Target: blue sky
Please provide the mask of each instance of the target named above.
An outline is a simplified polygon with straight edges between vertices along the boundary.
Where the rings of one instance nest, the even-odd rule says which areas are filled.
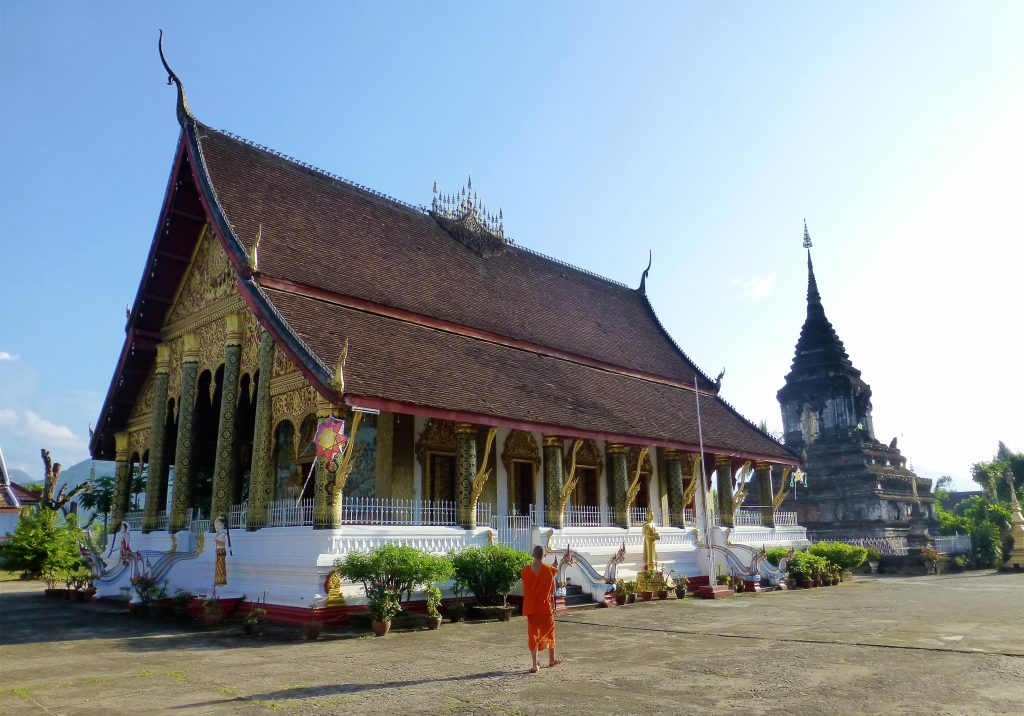
[[[806,275],[800,234],[806,216],[825,310],[873,390],[878,439],[896,436],[913,465],[924,474],[951,474],[967,486],[970,462],[992,456],[998,439],[1024,450],[1021,314],[1024,223],[1020,168],[1024,161],[1024,4],[1018,2],[702,3],[280,3],[69,3],[3,0],[0,17],[0,442],[10,466],[39,473],[38,448],[46,446],[68,465],[86,456],[86,425],[95,421],[123,340],[124,306],[132,301],[156,223],[177,137],[173,95],[155,53],[158,27],[199,119],[413,203],[429,203],[432,183],[456,190],[469,174],[489,208],[503,207],[507,232],[523,245],[635,286],[652,249],[648,294],[667,329],[706,372],[727,368],[722,395],[753,420],[781,427],[775,394],[787,373],[803,316]]]

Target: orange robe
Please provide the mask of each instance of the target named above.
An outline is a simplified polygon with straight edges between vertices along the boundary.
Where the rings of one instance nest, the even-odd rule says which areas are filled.
[[[555,642],[553,611],[553,599],[557,569],[550,565],[542,564],[538,572],[534,573],[532,564],[520,571],[523,585],[523,603],[522,612],[528,621],[528,641],[530,651],[539,651],[546,648],[554,648]]]

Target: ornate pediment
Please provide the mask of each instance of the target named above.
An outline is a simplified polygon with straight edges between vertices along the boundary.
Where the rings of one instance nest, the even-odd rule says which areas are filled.
[[[415,448],[416,456],[422,466],[426,466],[428,453],[444,453],[455,454],[456,444],[454,423],[445,420],[429,418],[422,433],[416,443]]]
[[[502,460],[506,470],[506,474],[511,475],[513,471],[512,465],[515,461],[528,462],[534,465],[534,470],[539,469],[541,462],[540,450],[534,437],[529,431],[513,429],[509,433],[505,441],[502,456]]]
[[[188,270],[181,284],[165,325],[169,327],[180,323],[194,316],[198,316],[216,307],[227,299],[238,299],[235,283],[235,272],[226,254],[207,225],[202,231],[196,250]]]

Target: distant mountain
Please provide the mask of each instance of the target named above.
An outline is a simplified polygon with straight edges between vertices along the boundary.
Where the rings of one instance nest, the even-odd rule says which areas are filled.
[[[8,468],[8,473],[10,480],[24,487],[26,484],[36,481],[27,472],[13,468]]]

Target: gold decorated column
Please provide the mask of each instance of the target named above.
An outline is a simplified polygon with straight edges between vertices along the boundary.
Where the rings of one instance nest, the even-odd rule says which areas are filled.
[[[771,480],[771,465],[763,461],[758,461],[755,465],[758,488],[759,503],[761,508],[762,525],[769,527],[774,527],[773,494]]]
[[[543,435],[544,476],[545,518],[544,522],[547,526],[560,529],[564,526],[564,513],[561,507],[561,494],[563,489],[564,475],[563,455],[562,450],[563,442],[561,438],[555,435]]]
[[[263,332],[261,341],[259,371],[256,392],[256,412],[254,429],[246,528],[251,531],[266,526],[268,509],[273,495],[272,446],[272,423],[270,385],[273,367],[274,343],[271,335],[267,332]]]
[[[335,495],[336,472],[330,469],[323,459],[316,457],[314,495],[314,528],[331,528],[339,526],[342,506],[342,495]],[[326,419],[332,415],[332,405],[322,397],[317,400],[317,417],[318,425],[322,425]]]
[[[685,526],[684,497],[684,487],[681,457],[678,450],[669,448],[664,450],[664,454],[670,525],[680,527]]]
[[[165,448],[166,444],[166,429],[169,371],[169,344],[159,344],[157,348],[153,386],[153,398],[151,418],[148,468],[149,472],[146,484],[146,498],[143,522],[143,531],[148,532],[156,529],[160,510],[165,507],[161,498],[163,476],[166,466]]]
[[[458,524],[468,529],[473,529],[476,525],[476,518],[474,506],[472,502],[472,485],[477,472],[477,452],[476,447],[477,431],[475,426],[467,423],[455,423],[456,445],[456,515]]]
[[[195,410],[199,352],[199,337],[195,334],[188,334],[183,337],[183,348],[181,372],[181,390],[178,403],[178,425],[172,505],[169,520],[169,531],[173,532],[185,529],[188,523],[193,477],[193,459],[195,435]]]
[[[235,476],[237,469],[236,441],[238,413],[238,385],[241,360],[242,328],[242,316],[238,314],[230,314],[226,319],[225,355],[222,390],[212,491],[210,530],[214,531],[214,523],[218,515],[225,514],[230,521],[230,509],[237,499],[235,492]],[[228,528],[236,528],[240,525],[228,524]]]
[[[718,507],[722,527],[734,527],[732,473],[732,462],[730,458],[725,456],[717,456],[715,461],[717,481]]]
[[[619,443],[607,443],[606,451],[610,458],[610,469],[613,492],[614,522],[618,527],[629,527],[629,518],[627,506],[627,493],[629,486],[629,480],[626,447]]]
[[[114,434],[115,444],[115,481],[112,502],[112,518],[110,528],[110,534],[116,534],[120,527],[128,508],[130,500],[130,485],[132,477],[129,450],[129,432],[119,432]]]

